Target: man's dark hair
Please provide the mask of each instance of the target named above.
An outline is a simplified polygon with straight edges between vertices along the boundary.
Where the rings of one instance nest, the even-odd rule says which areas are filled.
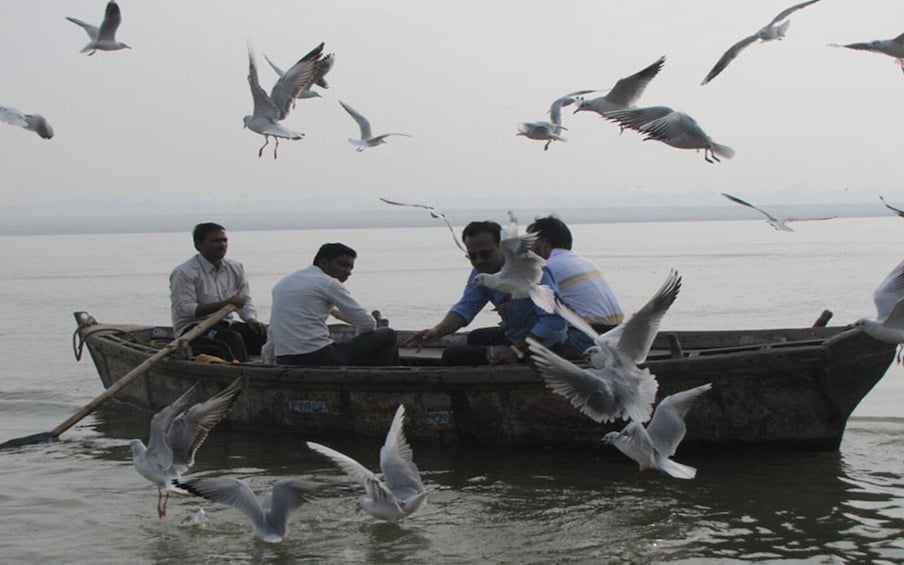
[[[553,216],[538,218],[528,226],[526,231],[529,233],[536,233],[548,242],[551,247],[571,250],[573,242],[572,235],[566,224],[559,219]]]
[[[199,243],[203,241],[209,233],[220,231],[225,231],[224,227],[216,223],[210,222],[200,223],[195,226],[193,230],[193,239],[195,243]]]
[[[488,221],[474,221],[469,223],[462,231],[462,241],[464,242],[467,238],[476,236],[482,233],[488,233],[492,235],[497,246],[501,240],[501,225],[495,222],[487,220]]]
[[[326,243],[321,246],[314,258],[313,263],[316,266],[321,259],[329,261],[341,256],[349,256],[353,258],[357,257],[356,251],[347,245],[340,243]]]

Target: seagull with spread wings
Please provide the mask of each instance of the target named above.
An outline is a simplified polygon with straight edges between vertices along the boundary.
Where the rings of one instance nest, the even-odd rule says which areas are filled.
[[[887,343],[904,345],[904,260],[891,271],[873,293],[873,299],[878,316],[874,319],[862,318],[856,321],[853,325],[862,328],[865,333],[878,340]],[[899,351],[898,362],[901,363],[901,355]]]
[[[355,121],[359,127],[361,137],[359,139],[349,138],[349,142],[356,147],[356,151],[360,152],[369,147],[374,147],[386,143],[385,138],[389,136],[399,136],[412,137],[411,135],[402,133],[387,133],[375,136],[373,135],[370,122],[359,112],[344,102],[340,101],[338,102]]]
[[[874,40],[866,42],[860,42],[842,45],[836,44],[829,44],[833,47],[842,47],[855,50],[868,51],[887,55],[896,59],[903,73],[904,71],[904,32],[902,34],[892,39]]]
[[[582,99],[578,101],[574,113],[585,111],[593,111],[604,117],[606,112],[633,107],[648,85],[664,66],[666,56],[663,56],[647,67],[636,73],[618,80],[606,95],[590,99]]]
[[[736,43],[726,51],[702,81],[701,85],[707,84],[723,71],[738,55],[741,51],[758,40],[764,42],[783,39],[790,24],[789,16],[796,11],[815,3],[821,0],[809,0],[790,7],[782,11],[765,26],[754,34],[744,38]]]
[[[437,219],[441,219],[447,226],[452,236],[454,242],[458,247],[461,250],[467,254],[467,251],[457,238],[455,230],[443,212],[432,206],[420,204],[411,204],[394,201],[381,197],[378,199],[390,205],[420,208],[427,210],[431,217]]]
[[[833,219],[836,216],[826,217],[804,218],[785,217],[787,218],[775,217],[763,209],[752,204],[738,197],[725,193],[721,193],[724,197],[736,203],[753,209],[764,215],[768,224],[776,230],[790,232],[794,231],[787,223],[797,221],[817,221]]]
[[[548,112],[550,115],[550,121],[524,122],[519,124],[516,136],[524,136],[530,139],[539,140],[545,140],[544,150],[548,150],[549,145],[553,141],[568,141],[561,134],[566,128],[562,126],[561,108],[572,104],[579,100],[578,96],[596,91],[592,90],[580,90],[568,94],[557,99],[552,103]]]
[[[665,106],[655,106],[610,111],[604,114],[605,119],[618,123],[622,130],[632,129],[645,134],[644,140],[656,140],[679,149],[695,149],[704,151],[704,158],[708,163],[720,162],[720,157],[731,159],[736,153],[731,147],[715,142],[690,115],[677,111]]]
[[[82,54],[87,52],[89,56],[94,54],[97,50],[106,51],[113,51],[123,49],[131,49],[131,47],[115,39],[116,32],[121,22],[121,12],[119,7],[115,1],[111,0],[106,6],[104,18],[99,28],[93,25],[72,17],[66,17],[66,19],[82,27],[90,38],[90,42],[81,50]]]
[[[254,54],[249,44],[248,50],[249,60],[249,71],[248,80],[254,103],[253,113],[242,118],[245,127],[265,137],[265,143],[259,148],[259,159],[272,136],[275,140],[274,159],[276,158],[280,138],[295,140],[301,139],[305,134],[290,130],[279,123],[287,117],[295,100],[302,91],[309,90],[319,73],[324,60],[321,56],[324,44],[320,43],[279,78],[268,95],[260,86]]]
[[[311,87],[300,91],[296,96],[297,99],[307,99],[320,97],[319,93],[310,88],[315,85],[325,89],[330,88],[324,76],[333,68],[335,58],[333,52],[323,57],[317,73],[314,77]],[[264,54],[264,58],[280,78],[286,74],[284,70],[278,66]]]
[[[504,257],[504,264],[498,273],[480,273],[475,276],[471,284],[484,286],[510,294],[512,299],[529,298],[536,306],[549,313],[554,312],[556,299],[555,294],[551,287],[540,283],[543,273],[544,259],[532,251],[538,237],[536,233],[508,236],[499,243]]]
[[[11,125],[17,126],[36,133],[41,137],[45,139],[51,139],[53,136],[53,130],[48,121],[41,114],[27,114],[23,113],[16,108],[0,106],[0,120]]]

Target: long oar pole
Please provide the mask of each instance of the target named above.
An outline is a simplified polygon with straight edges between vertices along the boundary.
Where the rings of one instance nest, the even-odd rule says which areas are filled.
[[[0,445],[0,449],[8,448],[53,440],[95,410],[103,403],[144,373],[162,359],[167,356],[183,342],[189,342],[211,328],[237,308],[230,304],[218,310],[183,335],[173,340],[156,353],[128,372],[90,402],[59,425],[49,432],[44,432],[9,440]]]

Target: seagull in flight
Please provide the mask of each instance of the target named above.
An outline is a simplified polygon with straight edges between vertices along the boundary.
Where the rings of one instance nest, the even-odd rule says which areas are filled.
[[[88,35],[90,40],[80,52],[92,55],[98,50],[105,51],[113,51],[123,49],[131,49],[131,47],[115,39],[116,32],[121,22],[121,14],[119,6],[115,1],[111,0],[106,6],[104,19],[99,28],[76,18],[66,17],[67,20],[82,27]]]
[[[344,102],[339,101],[340,104],[359,126],[361,138],[357,139],[349,138],[349,142],[356,147],[356,151],[360,152],[369,147],[374,147],[386,143],[385,138],[394,135],[399,136],[412,137],[411,135],[402,133],[387,133],[375,136],[372,133],[370,122],[361,114],[356,110]]]
[[[880,194],[879,198],[885,206],[887,208],[896,213],[899,217],[904,217],[904,210],[902,210],[893,206],[889,205],[881,195]]]
[[[150,425],[149,441],[147,447],[138,439],[133,439],[130,444],[134,466],[138,473],[158,487],[158,517],[163,518],[166,514],[166,505],[171,492],[182,494],[174,484],[194,463],[195,454],[213,427],[223,419],[235,403],[245,384],[244,377],[239,377],[227,387],[207,400],[185,408],[197,387],[197,383],[171,404],[153,416]]]
[[[846,45],[830,44],[833,47],[842,47],[850,49],[875,52],[887,55],[895,58],[904,73],[904,32],[902,34],[892,39],[877,40],[847,44]]]
[[[663,68],[665,61],[664,55],[652,64],[636,73],[618,80],[606,95],[588,100],[584,99],[579,100],[574,113],[585,111],[593,111],[604,117],[606,112],[623,109],[634,106],[650,82]]]
[[[714,142],[691,116],[664,106],[611,110],[604,115],[605,119],[618,123],[622,129],[632,129],[645,134],[644,140],[656,140],[679,149],[703,149],[705,160],[710,163],[720,162],[720,157],[731,159],[736,153],[731,147]]]
[[[904,261],[901,261],[887,276],[873,293],[873,299],[877,313],[876,319],[861,318],[853,324],[875,339],[889,344],[904,344]],[[901,363],[901,354],[899,350],[897,361]]]
[[[724,70],[738,55],[744,49],[758,40],[764,42],[783,39],[790,24],[789,16],[796,11],[815,3],[821,0],[809,0],[790,7],[782,11],[769,23],[754,34],[739,41],[726,51],[702,81],[701,85],[706,85]]]
[[[249,60],[249,71],[248,80],[254,103],[252,115],[246,115],[243,119],[245,127],[265,137],[265,143],[259,148],[259,159],[272,136],[275,140],[274,159],[277,158],[278,143],[280,138],[295,140],[301,139],[305,134],[287,129],[279,123],[287,117],[294,101],[302,91],[309,90],[319,73],[324,60],[321,56],[325,44],[321,43],[278,78],[269,95],[260,87],[254,54],[249,44],[248,50]]]
[[[776,217],[770,214],[763,209],[741,199],[741,198],[725,193],[721,193],[724,197],[736,203],[753,209],[764,215],[768,224],[776,230],[790,232],[794,231],[787,223],[794,221],[816,221],[833,219],[835,216],[828,217],[808,218],[792,218],[794,217],[782,218]]]
[[[330,71],[334,64],[334,54],[330,53],[323,57],[318,71],[314,78],[311,86],[315,85],[325,89],[330,88],[324,76]],[[310,88],[302,90],[296,95],[296,99],[306,99],[320,97],[320,94]],[[264,54],[266,60],[279,77],[285,76],[285,72],[282,68],[278,66]]]
[[[0,106],[0,120],[14,126],[18,126],[36,133],[41,137],[45,139],[51,139],[53,136],[53,130],[48,121],[41,114],[25,114],[15,108]]]
[[[454,242],[458,247],[461,250],[467,254],[467,251],[457,238],[455,230],[443,212],[432,206],[421,204],[411,204],[394,201],[381,197],[378,198],[385,203],[396,206],[403,206],[421,208],[427,210],[431,217],[437,219],[441,219],[447,226],[452,236]]]
[[[413,453],[404,435],[403,424],[405,411],[404,405],[400,405],[395,414],[384,444],[380,451],[380,465],[385,483],[379,480],[376,475],[355,460],[335,450],[314,442],[307,442],[308,447],[328,459],[364,488],[366,494],[358,498],[356,505],[358,510],[364,510],[376,518],[395,523],[417,510],[425,499],[427,493],[421,480],[418,469],[413,460]]]
[[[594,90],[580,90],[568,94],[557,99],[551,104],[549,111],[551,121],[525,122],[519,124],[517,136],[524,136],[530,139],[539,140],[547,140],[543,150],[547,150],[552,141],[561,141],[566,143],[567,139],[561,136],[561,132],[568,128],[562,127],[561,110],[562,107],[570,105],[581,99],[578,96],[596,91]]]
[[[543,274],[542,269],[545,263],[544,259],[532,251],[538,237],[536,233],[509,236],[499,242],[504,258],[504,264],[498,273],[478,273],[470,284],[484,286],[510,294],[512,299],[529,298],[536,306],[549,313],[554,312],[556,299],[554,291],[548,286],[540,283]]]
[[[260,496],[256,496],[246,481],[230,477],[218,477],[216,478],[200,478],[178,483],[178,486],[191,493],[209,500],[229,505],[239,510],[251,519],[253,526],[253,535],[266,543],[279,543],[286,537],[289,515],[310,498],[319,489],[319,485],[298,479],[285,479],[274,482],[270,492]]]
[[[644,428],[642,424],[636,421],[629,422],[620,432],[609,432],[600,440],[604,443],[612,444],[624,454],[638,463],[641,471],[649,469],[657,469],[677,479],[693,479],[696,475],[696,468],[676,462],[671,459],[686,433],[685,416],[697,398],[712,388],[711,382],[703,385],[665,397],[658,405],[648,426]]]

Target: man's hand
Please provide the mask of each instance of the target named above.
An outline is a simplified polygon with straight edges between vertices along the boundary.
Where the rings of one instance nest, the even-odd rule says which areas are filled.
[[[239,309],[243,308],[247,301],[248,301],[248,297],[240,294],[236,294],[228,298],[225,302],[226,302],[235,306]]]
[[[423,344],[439,338],[440,336],[434,327],[414,332],[403,344],[404,347],[419,347]]]
[[[251,319],[245,323],[250,327],[252,331],[260,335],[267,335],[267,325],[255,319]]]

